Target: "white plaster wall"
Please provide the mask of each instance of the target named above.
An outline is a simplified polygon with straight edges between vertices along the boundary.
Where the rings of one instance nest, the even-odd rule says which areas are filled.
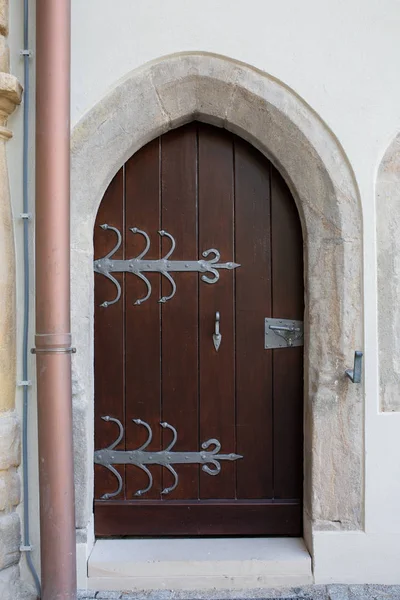
[[[72,125],[111,89],[118,79],[146,62],[171,53],[194,50],[217,53],[245,62],[269,73],[289,86],[315,110],[337,137],[347,155],[360,189],[364,221],[365,432],[366,477],[365,482],[365,534],[319,532],[315,541],[315,575],[318,582],[352,580],[400,583],[400,544],[400,444],[400,413],[380,413],[378,392],[377,307],[374,185],[378,165],[390,141],[400,129],[400,78],[398,74],[400,27],[400,4],[398,0],[313,0],[277,2],[270,0],[134,0],[72,0]],[[17,136],[8,146],[10,178],[15,214],[21,212],[21,109],[9,123]],[[11,0],[10,5],[10,40],[12,72],[21,79],[22,0]],[[37,503],[35,497],[32,506],[32,539],[37,544]],[[18,280],[21,284],[21,236],[16,223]],[[374,561],[372,556],[383,553],[389,560]],[[18,289],[18,313],[21,318],[21,288]],[[35,423],[32,417],[30,436],[33,441]],[[355,565],[350,578],[348,564]],[[37,454],[32,440],[32,458]],[[387,563],[394,566],[388,571]],[[34,462],[31,466],[35,478]]]

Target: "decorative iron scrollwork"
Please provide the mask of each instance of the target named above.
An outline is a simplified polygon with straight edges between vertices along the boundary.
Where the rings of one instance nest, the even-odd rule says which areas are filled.
[[[103,275],[113,282],[117,290],[116,296],[113,300],[102,302],[101,307],[107,307],[118,302],[121,296],[121,285],[111,273],[122,272],[129,272],[134,274],[145,283],[147,290],[145,296],[135,301],[134,305],[140,305],[151,297],[152,290],[151,283],[143,273],[147,272],[159,272],[171,283],[171,293],[160,298],[159,302],[164,303],[173,298],[176,292],[176,284],[170,273],[175,272],[197,272],[204,273],[201,278],[205,283],[214,284],[219,280],[219,269],[235,269],[241,265],[233,262],[220,263],[220,252],[214,248],[206,250],[202,254],[204,258],[214,255],[210,260],[184,261],[174,261],[169,259],[176,247],[176,243],[172,235],[164,230],[158,232],[161,237],[167,237],[171,243],[170,249],[162,259],[156,260],[145,260],[144,258],[150,248],[150,240],[147,233],[135,227],[130,229],[131,233],[143,235],[145,242],[145,248],[137,257],[125,260],[117,260],[112,258],[121,246],[122,238],[120,231],[116,228],[107,224],[102,224],[101,229],[114,231],[117,236],[117,245],[104,257],[94,261],[94,271]]]
[[[109,499],[116,496],[122,491],[123,486],[122,477],[113,465],[133,465],[145,472],[148,478],[148,485],[134,494],[141,497],[152,488],[153,482],[152,474],[146,465],[159,465],[164,467],[174,476],[174,482],[172,486],[164,488],[161,493],[165,495],[173,491],[178,485],[179,477],[172,465],[181,464],[201,464],[203,471],[212,476],[218,475],[221,470],[220,461],[235,461],[244,457],[234,453],[220,455],[221,445],[217,439],[212,438],[202,444],[202,450],[198,452],[176,452],[172,450],[177,440],[177,432],[175,428],[166,422],[160,422],[161,427],[172,431],[172,440],[164,450],[153,452],[146,450],[152,440],[152,431],[149,424],[139,419],[133,419],[133,422],[146,428],[148,433],[146,442],[139,449],[128,451],[119,451],[115,449],[122,439],[125,431],[122,424],[118,419],[108,416],[103,416],[104,421],[117,423],[119,430],[118,437],[111,445],[104,449],[95,451],[94,456],[94,462],[109,469],[117,477],[118,487],[114,492],[104,494],[101,499]]]

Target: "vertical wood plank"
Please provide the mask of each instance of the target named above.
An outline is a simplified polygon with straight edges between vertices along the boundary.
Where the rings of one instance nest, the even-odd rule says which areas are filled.
[[[152,293],[149,299],[139,306],[134,304],[136,300],[144,297],[146,293],[145,284],[135,275],[127,273],[125,302],[126,318],[125,347],[126,369],[126,425],[128,449],[135,449],[142,445],[148,437],[145,427],[134,423],[132,419],[141,419],[149,424],[153,432],[153,439],[147,450],[152,451],[161,450],[161,429],[159,424],[161,420],[160,356],[161,351],[160,332],[161,321],[158,300],[160,296],[160,274],[145,274],[152,286]],[[145,241],[143,235],[131,233],[130,228],[136,227],[146,232],[149,236],[151,244],[146,257],[150,259],[160,259],[160,238],[158,234],[160,227],[160,213],[159,138],[144,147],[126,163],[125,179],[126,191],[125,212],[126,256],[131,258],[139,255],[145,247]],[[137,467],[128,466],[126,475],[127,481],[127,498],[136,498],[135,494],[138,490],[147,488],[148,480],[146,474]],[[144,495],[144,499],[159,498],[162,488],[161,467],[154,466],[150,468],[154,480],[152,489]]]
[[[169,301],[162,305],[162,419],[175,427],[178,433],[178,439],[174,451],[198,451],[198,275],[194,273],[173,273],[177,289],[175,296]],[[176,248],[170,260],[192,260],[198,257],[197,234],[197,157],[196,125],[192,124],[176,131],[172,131],[162,137],[162,228],[172,235],[176,242]],[[178,465],[179,485],[175,490],[165,496],[165,500],[198,498],[198,465]],[[163,487],[170,487],[174,481],[172,475],[164,468],[163,475]],[[164,278],[162,284],[162,295],[170,295],[172,285]],[[163,238],[162,248],[164,256],[170,248],[170,240]],[[172,435],[170,431],[163,431],[164,448],[170,441]]]
[[[109,446],[117,437],[119,432],[116,424],[104,421],[101,417],[110,416],[119,419],[125,426],[124,401],[124,350],[123,346],[124,312],[123,304],[124,282],[123,274],[119,273],[113,274],[122,286],[121,299],[115,304],[105,307],[100,306],[103,302],[115,298],[117,289],[114,284],[103,275],[94,273],[94,316],[95,330],[94,335],[95,411],[95,450]],[[115,247],[117,238],[114,232],[102,229],[99,225],[106,224],[116,227],[124,236],[123,225],[123,169],[121,168],[110,184],[99,207],[94,229],[94,258],[102,258]],[[104,467],[95,464],[95,498],[100,498],[103,494],[115,491],[118,485],[116,478]],[[118,259],[123,259],[123,244],[114,256]],[[122,465],[116,468],[125,480],[125,470]],[[124,439],[116,449],[124,450]],[[123,492],[115,498],[124,498]]]
[[[245,457],[237,463],[237,493],[239,498],[271,498],[273,494],[273,446],[272,413],[272,354],[264,349],[264,318],[270,315],[272,310],[271,296],[270,199],[270,187],[268,163],[256,150],[236,137],[235,144],[236,233],[236,261],[242,265],[236,272],[236,327],[237,333],[236,352],[237,400],[237,451]]]
[[[235,380],[234,365],[235,347],[234,324],[234,271],[219,270],[220,280],[213,285],[200,281],[199,297],[200,357],[199,367],[200,377],[200,442],[213,438],[219,439],[222,453],[230,453],[235,451]],[[199,252],[215,247],[221,254],[220,262],[232,261],[234,257],[234,201],[233,160],[233,142],[231,134],[205,125],[199,125]],[[200,478],[201,498],[235,498],[235,463],[223,461],[221,465],[221,472],[215,477],[201,471]],[[220,330],[222,337],[221,345],[218,352],[214,348],[212,336],[215,328],[215,314],[220,311]]]
[[[303,347],[273,349],[274,415],[274,494],[276,498],[301,498],[302,493],[303,453]],[[271,210],[272,232],[272,263],[273,317],[303,320],[304,314],[302,235],[300,221],[294,200],[284,180],[275,168],[271,165]]]

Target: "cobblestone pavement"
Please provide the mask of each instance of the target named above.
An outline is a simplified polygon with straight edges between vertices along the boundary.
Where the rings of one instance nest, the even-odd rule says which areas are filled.
[[[212,590],[208,592],[162,590],[158,591],[128,592],[80,590],[78,594],[78,600],[202,600],[400,600],[400,585],[387,586],[383,585],[329,585],[327,586],[308,586],[300,588],[243,590],[242,592],[227,590]]]

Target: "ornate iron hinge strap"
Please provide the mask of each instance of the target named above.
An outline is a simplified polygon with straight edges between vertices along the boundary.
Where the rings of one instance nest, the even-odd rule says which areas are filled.
[[[114,283],[117,289],[116,297],[112,300],[103,302],[101,307],[107,307],[119,301],[121,294],[121,287],[119,283],[110,273],[123,272],[130,272],[139,277],[147,285],[147,292],[145,296],[135,301],[134,305],[140,305],[148,299],[153,291],[150,282],[142,273],[149,272],[159,272],[171,283],[171,295],[160,297],[159,303],[165,303],[175,295],[176,289],[176,283],[169,273],[174,272],[191,272],[210,273],[212,277],[207,274],[202,275],[201,279],[206,283],[213,284],[219,280],[219,269],[235,269],[241,265],[233,262],[220,263],[220,253],[215,249],[209,249],[201,253],[205,259],[211,254],[215,256],[208,260],[180,261],[168,260],[177,246],[173,236],[164,230],[158,232],[161,237],[167,237],[171,242],[171,248],[163,258],[158,260],[149,260],[144,258],[150,247],[150,240],[147,233],[135,227],[129,229],[135,234],[141,234],[145,239],[145,249],[135,258],[124,260],[115,260],[111,257],[117,252],[121,245],[122,239],[120,231],[116,228],[104,223],[101,228],[105,230],[113,230],[117,236],[117,245],[104,257],[94,261],[94,271],[104,275]]]
[[[102,420],[116,423],[119,428],[119,434],[117,438],[111,445],[104,449],[94,452],[94,462],[107,468],[114,474],[118,482],[118,487],[115,492],[103,494],[102,499],[109,499],[118,495],[122,490],[123,484],[121,475],[113,465],[135,465],[145,472],[149,480],[146,488],[138,490],[134,495],[142,496],[152,488],[153,482],[152,474],[145,465],[159,465],[164,467],[174,476],[174,482],[172,486],[164,488],[161,493],[165,495],[173,491],[179,483],[179,477],[172,465],[177,464],[201,464],[203,471],[212,476],[218,475],[221,470],[220,461],[235,461],[243,457],[237,454],[219,454],[222,444],[216,439],[210,439],[202,444],[202,452],[177,452],[171,451],[177,440],[177,430],[165,421],[159,424],[165,429],[169,429],[173,435],[172,441],[164,450],[155,452],[145,451],[152,440],[152,431],[149,424],[139,419],[132,419],[135,424],[144,426],[148,432],[148,437],[145,443],[138,449],[129,451],[120,451],[115,449],[122,439],[124,434],[123,424],[118,419],[105,415]],[[209,450],[212,445],[213,449]]]

